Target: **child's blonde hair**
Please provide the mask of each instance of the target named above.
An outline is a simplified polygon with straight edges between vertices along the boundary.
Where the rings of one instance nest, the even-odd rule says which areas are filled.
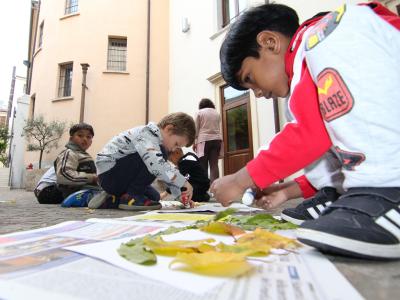
[[[169,125],[173,126],[172,132],[173,134],[186,137],[188,141],[187,147],[191,146],[194,142],[196,131],[194,119],[189,115],[185,113],[181,112],[175,112],[177,113],[172,113],[162,118],[158,125],[162,129]]]

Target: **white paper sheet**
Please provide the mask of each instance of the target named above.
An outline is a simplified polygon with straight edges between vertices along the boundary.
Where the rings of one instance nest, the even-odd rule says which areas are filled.
[[[120,239],[117,240],[65,248],[65,249],[100,259],[125,269],[171,285],[180,289],[183,289],[198,294],[202,294],[223,283],[230,278],[213,277],[209,277],[181,271],[174,271],[168,268],[173,257],[157,256],[157,264],[152,266],[144,266],[130,262],[123,258],[118,254],[117,250],[121,244],[131,239]],[[225,236],[215,236],[196,230],[187,230],[179,233],[162,236],[167,240],[195,240],[213,237],[221,241],[228,243],[232,243],[234,238]]]
[[[241,300],[246,299],[279,299],[306,300],[310,299],[345,300],[350,299],[358,300],[362,298],[359,294],[328,260],[310,247],[305,247],[297,253],[291,253],[287,255],[271,255],[265,258],[265,263],[259,262],[263,258],[257,257],[257,261],[249,261],[256,266],[257,271],[235,279],[204,276],[169,269],[168,265],[174,258],[159,256],[157,265],[148,267],[132,263],[119,256],[116,250],[121,242],[125,242],[130,239],[117,240],[87,245],[66,247],[66,249],[97,258],[138,274],[163,282],[176,288],[200,295],[219,287],[217,299]],[[188,230],[174,234],[162,236],[166,240],[198,240],[212,237],[217,240],[228,244],[233,243],[233,238],[228,236],[213,235],[196,230]],[[292,232],[288,231],[285,235],[291,236]]]

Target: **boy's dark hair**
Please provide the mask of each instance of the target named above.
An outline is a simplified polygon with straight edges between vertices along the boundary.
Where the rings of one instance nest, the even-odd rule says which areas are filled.
[[[214,104],[211,100],[207,98],[203,98],[199,103],[199,109],[208,108],[214,108],[215,110],[215,106]]]
[[[188,140],[188,144],[186,146],[188,147],[192,145],[194,141],[196,132],[195,123],[193,118],[187,114],[182,112],[178,112],[169,114],[160,120],[157,127],[164,128],[168,125],[174,125],[172,130],[173,134],[181,136],[185,136]]]
[[[267,4],[256,7],[254,7],[243,13],[231,27],[224,40],[220,50],[221,72],[224,79],[229,85],[238,90],[245,90],[238,81],[237,76],[243,61],[247,57],[252,57],[259,58],[259,46],[256,40],[257,35],[262,31],[267,30],[278,32],[290,38],[294,35],[299,26],[299,20],[296,11],[289,7],[281,4]]]
[[[94,131],[92,126],[86,123],[79,123],[72,126],[69,131],[70,136],[73,136],[77,131],[82,130],[88,130],[90,132],[93,137],[94,135]]]

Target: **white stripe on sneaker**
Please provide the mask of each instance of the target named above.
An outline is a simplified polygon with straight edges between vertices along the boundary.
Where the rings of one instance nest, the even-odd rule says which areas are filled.
[[[316,219],[320,216],[319,215],[313,207],[309,207],[311,208],[307,208],[307,210],[311,216],[315,219]]]
[[[323,211],[324,209],[325,211],[325,207],[323,205],[319,204],[315,207],[317,207],[321,214]]]
[[[388,218],[399,227],[400,227],[400,214],[394,209],[392,209],[386,213],[387,218]]]
[[[345,250],[358,255],[361,254],[369,256],[373,258],[400,258],[400,243],[387,245],[383,244],[370,243],[347,238],[315,230],[303,228],[298,228],[295,232],[298,239],[302,239],[315,242],[326,245]]]
[[[390,232],[400,241],[400,229],[394,225],[394,224],[389,221],[383,216],[381,216],[375,220],[375,223]]]
[[[329,201],[325,203],[326,208],[327,207],[331,205],[332,203],[332,201]]]

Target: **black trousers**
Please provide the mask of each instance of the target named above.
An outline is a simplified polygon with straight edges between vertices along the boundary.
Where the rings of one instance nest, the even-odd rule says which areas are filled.
[[[145,164],[138,153],[134,153],[117,160],[115,166],[106,172],[99,175],[99,181],[100,185],[107,193],[119,197],[127,192],[131,197],[138,196],[145,196],[150,199],[156,201],[160,201],[160,194],[151,185],[156,177],[149,172]]]
[[[56,185],[52,185],[42,189],[41,191],[35,190],[34,193],[37,199],[40,204],[60,204],[64,199],[62,192],[58,189]]]
[[[212,183],[215,179],[219,178],[218,158],[221,146],[221,140],[211,140],[205,142],[204,151],[204,156],[200,157],[199,159],[200,163],[205,171],[207,175],[208,173],[208,166],[210,166],[210,182]]]

